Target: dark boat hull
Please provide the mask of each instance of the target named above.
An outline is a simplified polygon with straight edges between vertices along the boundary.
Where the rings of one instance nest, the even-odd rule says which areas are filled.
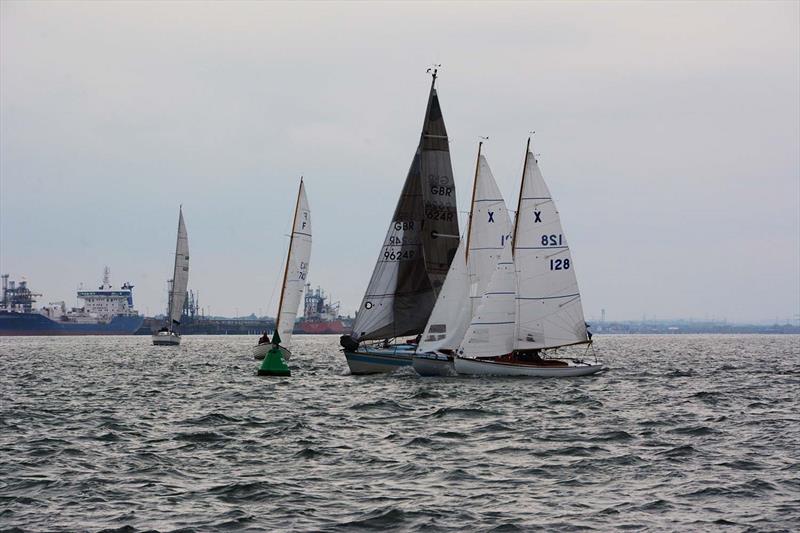
[[[43,336],[66,335],[130,335],[140,328],[144,320],[143,316],[115,316],[109,323],[80,323],[53,320],[39,313],[0,312],[0,336]]]

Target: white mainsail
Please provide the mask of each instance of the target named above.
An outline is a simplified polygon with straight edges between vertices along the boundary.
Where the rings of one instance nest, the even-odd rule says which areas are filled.
[[[459,356],[470,358],[503,355],[511,352],[514,347],[514,336],[516,321],[515,289],[516,285],[515,265],[512,256],[511,243],[507,240],[490,281],[469,326],[459,349]]]
[[[188,237],[182,213],[182,208],[180,208],[179,215],[173,277],[169,297],[169,309],[170,329],[173,324],[179,324],[182,313],[188,285],[189,265],[189,260]]]
[[[573,262],[557,209],[530,148],[530,139],[526,155],[513,241],[514,259],[517,269],[517,324],[515,349],[542,349],[580,343],[588,341],[586,326]]]
[[[480,143],[473,189],[473,196],[466,239],[462,239],[428,322],[419,347],[420,352],[446,349],[455,350],[459,346],[495,270],[505,243],[510,239],[511,223],[504,201],[485,157],[480,154]]]
[[[289,348],[299,304],[302,298],[310,261],[312,238],[310,211],[302,178],[301,178],[286,263],[277,318],[276,329],[279,334],[282,346]]]

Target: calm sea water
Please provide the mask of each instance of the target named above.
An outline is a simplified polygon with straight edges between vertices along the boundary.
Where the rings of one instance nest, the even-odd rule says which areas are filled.
[[[350,377],[334,336],[297,337],[291,378],[257,378],[250,348],[255,338],[188,336],[180,348],[152,347],[148,337],[0,338],[0,529],[32,531],[168,530],[199,531],[352,530],[356,529],[546,531],[583,529],[777,531],[800,531],[800,337],[796,336],[596,336],[596,346],[610,368],[598,376],[566,379],[418,378],[410,368],[391,375]]]

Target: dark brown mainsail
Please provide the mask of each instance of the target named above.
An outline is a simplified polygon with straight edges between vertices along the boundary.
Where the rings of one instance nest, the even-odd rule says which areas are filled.
[[[352,338],[358,341],[390,338],[421,333],[434,306],[438,292],[443,283],[459,242],[456,195],[446,130],[435,86],[436,74],[434,70],[420,141],[401,193],[384,243],[354,324]]]

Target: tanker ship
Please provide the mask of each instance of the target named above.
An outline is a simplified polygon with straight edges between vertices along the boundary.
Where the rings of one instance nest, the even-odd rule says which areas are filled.
[[[0,300],[0,336],[93,335],[125,335],[132,334],[141,327],[144,320],[133,307],[132,285],[126,282],[117,290],[110,285],[110,271],[107,266],[104,272],[103,283],[95,290],[78,289],[76,296],[84,302],[84,306],[68,309],[64,301],[53,302],[39,309],[35,309],[36,298],[42,295],[28,288],[26,281],[9,281],[9,274],[2,275],[2,300]]]
[[[339,315],[339,302],[329,304],[327,296],[321,288],[313,289],[307,283],[304,300],[304,311],[303,316],[295,322],[293,333],[298,334],[342,334],[348,332],[353,320],[349,317],[343,317]]]

